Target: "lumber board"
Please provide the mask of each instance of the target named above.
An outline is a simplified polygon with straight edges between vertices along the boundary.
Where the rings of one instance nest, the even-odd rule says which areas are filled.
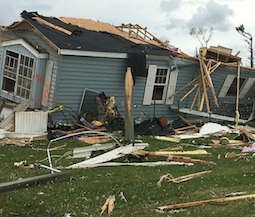
[[[158,140],[166,141],[173,142],[177,143],[180,142],[180,139],[172,137],[162,136],[155,136],[154,138]]]
[[[236,124],[235,124],[237,128],[240,116],[239,111],[239,103],[240,87],[240,62],[238,62],[237,77],[237,83],[236,98],[236,107],[235,114],[236,112],[235,120]]]
[[[71,35],[72,33],[72,32],[59,26],[53,24],[39,17],[34,17],[31,19],[33,19],[40,23],[48,26],[52,28],[62,32],[68,35]]]
[[[230,201],[238,200],[243,199],[248,199],[255,198],[255,194],[248,194],[250,195],[246,195],[230,197],[223,198],[213,199],[198,201],[191,202],[178,204],[162,206],[158,207],[157,209],[164,211],[168,211],[173,209],[177,209],[193,207],[198,206],[205,204],[215,204],[224,203]]]
[[[204,71],[202,65],[202,61],[203,60],[199,59],[200,65],[201,74],[203,89],[203,93],[205,98],[207,111],[209,113],[211,112],[210,109],[209,101],[207,93],[207,89],[205,81]]]
[[[217,107],[219,107],[219,105],[215,90],[213,84],[212,80],[210,76],[210,73],[203,60],[202,61],[202,66],[204,70],[207,81],[208,81],[209,87],[211,90],[213,96],[214,102]]]
[[[20,179],[15,181],[0,183],[0,192],[4,192],[20,188],[34,185],[39,184],[47,183],[48,181],[55,180],[65,180],[70,178],[71,176],[71,174],[67,172],[59,172],[61,173],[46,174],[32,177]]]
[[[202,176],[206,174],[208,174],[212,172],[211,170],[207,170],[209,171],[204,171],[191,174],[183,176],[182,176],[168,180],[168,182],[180,183],[194,178]]]
[[[125,139],[130,142],[134,142],[134,129],[133,110],[133,90],[134,82],[130,67],[128,67],[125,76],[125,84],[124,88],[125,92]]]
[[[110,140],[110,137],[105,135],[100,135],[102,136],[95,136],[83,137],[79,137],[77,138],[78,140],[88,144],[94,144],[102,142],[106,142],[106,141]]]
[[[130,144],[125,146],[119,147],[115,149],[98,156],[69,166],[66,168],[80,168],[87,165],[97,164],[102,163],[115,159],[122,157],[133,152],[134,151],[138,150],[143,149],[149,145],[148,143],[138,143],[134,144]]]
[[[194,165],[193,163],[179,162],[173,162],[175,161],[170,162],[164,161],[159,161],[157,162],[134,162],[130,163],[114,162],[108,162],[104,163],[94,164],[88,165],[90,164],[80,166],[79,168],[87,168],[104,167],[122,166],[145,166],[147,167],[162,166],[178,165],[183,166],[190,166]]]

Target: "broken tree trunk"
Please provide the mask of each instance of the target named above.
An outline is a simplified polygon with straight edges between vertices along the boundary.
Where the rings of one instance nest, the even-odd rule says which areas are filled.
[[[133,113],[133,86],[134,84],[132,75],[130,66],[129,68],[128,66],[125,77],[125,139],[131,143],[134,143],[134,130]]]
[[[242,199],[255,198],[255,194],[249,194],[251,195],[246,195],[231,197],[224,198],[212,199],[200,201],[191,202],[179,204],[169,205],[158,207],[157,209],[164,211],[167,211],[175,209],[179,209],[198,206],[205,204],[215,204],[224,203],[230,201],[238,200]]]

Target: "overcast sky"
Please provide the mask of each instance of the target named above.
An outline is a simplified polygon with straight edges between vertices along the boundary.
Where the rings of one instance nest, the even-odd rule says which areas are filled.
[[[0,25],[8,25],[13,22],[21,19],[19,15],[23,10],[32,11],[37,11],[42,15],[59,17],[64,16],[87,18],[108,22],[115,25],[119,25],[123,23],[139,24],[142,26],[147,26],[148,30],[162,40],[169,40],[171,45],[178,47],[183,51],[191,55],[195,55],[195,50],[200,47],[199,41],[193,37],[189,35],[190,27],[201,27],[208,28],[213,27],[214,31],[209,44],[214,46],[221,45],[226,47],[233,48],[233,54],[240,50],[240,55],[243,59],[243,63],[248,64],[247,58],[249,55],[246,44],[241,36],[236,32],[235,27],[244,24],[246,30],[255,36],[255,0],[74,0],[70,1],[64,0],[0,0]]]

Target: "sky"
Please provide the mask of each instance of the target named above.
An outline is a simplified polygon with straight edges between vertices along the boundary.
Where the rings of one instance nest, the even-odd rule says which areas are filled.
[[[0,25],[9,25],[13,22],[21,19],[19,14],[24,10],[31,11],[38,11],[39,14],[57,17],[64,16],[84,18],[88,18],[110,23],[114,25],[119,25],[126,23],[138,24],[144,27],[147,27],[148,31],[162,40],[169,40],[171,45],[179,48],[180,50],[193,56],[201,45],[198,39],[190,34],[191,27],[208,29],[213,28],[212,36],[208,44],[210,46],[215,46],[219,45],[233,49],[232,53],[235,54],[239,51],[244,65],[249,65],[249,54],[247,44],[244,39],[234,28],[243,23],[246,31],[250,33],[255,37],[255,0],[71,0],[73,1],[64,0],[0,0]]]

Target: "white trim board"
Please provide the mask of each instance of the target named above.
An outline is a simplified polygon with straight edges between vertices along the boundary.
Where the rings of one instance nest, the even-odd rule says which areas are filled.
[[[197,111],[195,110],[191,110],[187,108],[181,108],[177,111],[187,114],[188,114],[204,117],[215,119],[228,121],[233,122],[235,122],[235,118],[227,116],[220,115],[216,114],[212,114],[211,112],[211,114],[204,112]],[[249,120],[239,119],[239,123],[245,124]]]
[[[5,41],[1,43],[0,42],[0,46],[6,47],[7,46],[18,45],[22,45],[24,47],[36,57],[42,59],[46,59],[48,58],[48,54],[44,53],[40,53],[33,47],[25,41],[22,39],[15,39],[17,40],[13,40]]]
[[[112,58],[124,59],[128,58],[128,54],[126,53],[107,52],[87,51],[75,50],[65,49],[58,49],[58,54],[60,55],[64,55],[81,56],[95,57]]]

